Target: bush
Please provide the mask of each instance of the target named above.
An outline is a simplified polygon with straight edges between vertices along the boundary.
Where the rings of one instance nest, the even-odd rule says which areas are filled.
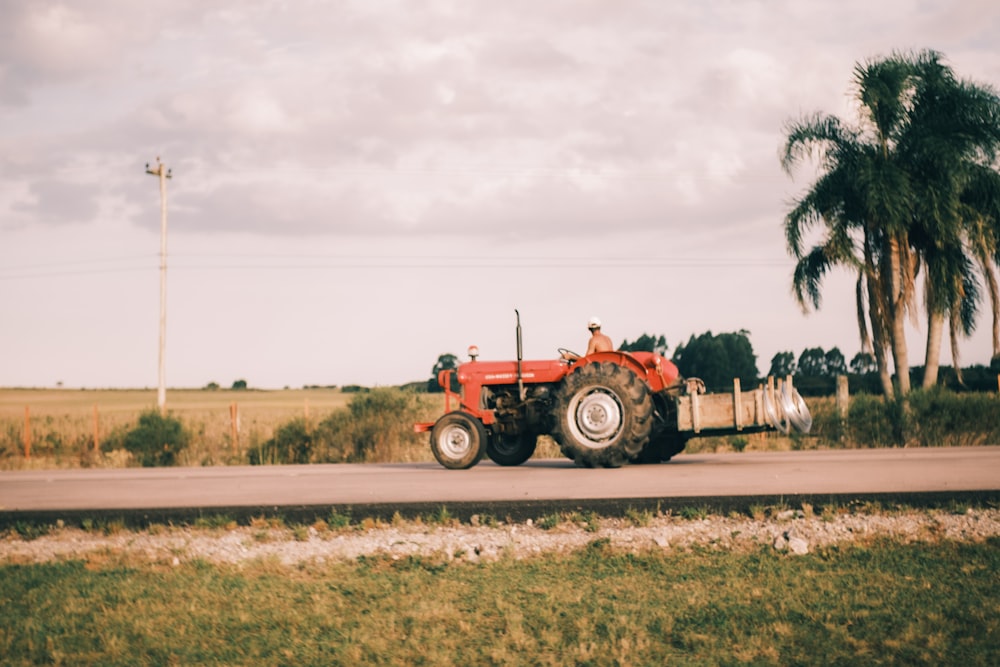
[[[412,424],[422,419],[420,403],[415,393],[392,388],[376,388],[355,394],[346,408],[334,411],[310,430],[305,420],[299,418],[286,423],[276,429],[274,437],[249,453],[249,462],[254,465],[266,463],[353,462],[387,462],[415,460],[414,450],[425,451],[426,437],[413,432]]]
[[[140,414],[137,426],[126,432],[122,441],[122,446],[131,453],[143,467],[164,466],[175,465],[180,451],[188,446],[189,436],[180,420],[168,415],[161,415],[157,410],[153,409]]]
[[[814,425],[810,435],[831,446],[865,447],[922,446],[962,446],[986,444],[1000,440],[1000,398],[996,394],[974,393],[956,393],[940,387],[929,390],[915,390],[903,400],[886,401],[882,397],[862,393],[852,396],[847,420],[841,423],[832,403],[822,403],[819,410],[813,402]]]
[[[357,394],[347,407],[346,413],[334,413],[319,425],[326,443],[329,460],[385,462],[396,460],[411,460],[404,451],[407,447],[424,441],[413,432],[412,424],[419,419],[419,405],[415,394],[387,388],[376,388],[367,393]]]
[[[265,442],[259,447],[250,449],[248,453],[250,465],[277,464],[281,463],[300,464],[310,462],[313,446],[313,437],[304,418],[297,418],[278,426],[273,437]]]
[[[843,440],[842,427],[841,421],[836,413],[836,408],[834,400],[828,397],[815,398],[810,396],[806,401],[812,420],[812,425],[808,434],[799,434],[793,428],[787,437],[793,440],[792,449],[804,449],[813,448],[817,444],[837,443]],[[793,442],[799,440],[803,442]]]
[[[869,447],[873,448],[899,446],[905,444],[904,434],[905,428],[904,420],[905,414],[899,401],[886,401],[880,396],[861,394],[851,398],[847,421],[844,430],[847,440],[859,447]]]
[[[996,394],[970,393],[957,394],[941,388],[913,392],[909,398],[912,419],[910,423],[909,435],[920,446],[950,445],[955,446],[995,443],[1000,439],[1000,399]]]

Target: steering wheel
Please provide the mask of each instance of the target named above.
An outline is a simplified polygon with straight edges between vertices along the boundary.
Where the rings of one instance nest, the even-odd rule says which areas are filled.
[[[556,349],[560,355],[560,359],[568,363],[580,358],[580,355],[572,351],[561,347]]]

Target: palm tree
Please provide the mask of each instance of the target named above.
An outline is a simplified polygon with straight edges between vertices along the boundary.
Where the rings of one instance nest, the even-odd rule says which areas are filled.
[[[871,344],[886,397],[895,395],[886,357],[891,351],[901,394],[909,392],[909,368],[905,334],[906,315],[913,310],[914,263],[907,232],[911,216],[910,178],[897,160],[894,148],[907,112],[906,94],[910,86],[911,67],[903,61],[890,59],[860,65],[854,69],[861,121],[859,128],[848,128],[834,116],[814,115],[790,125],[782,159],[783,168],[789,173],[800,160],[816,152],[820,156],[821,175],[785,218],[787,249],[798,259],[792,282],[798,301],[805,307],[807,298],[818,309],[822,277],[835,266],[845,266],[857,273],[857,301],[862,349]],[[823,241],[806,252],[801,245],[804,232],[816,223],[826,226]]]
[[[822,277],[837,265],[858,273],[856,291],[863,352],[871,344],[886,397],[894,396],[886,357],[891,351],[900,394],[905,395],[910,387],[905,321],[918,315],[915,284],[922,269],[928,327],[924,384],[935,383],[944,323],[949,322],[953,359],[958,360],[957,336],[972,332],[980,300],[978,273],[987,282],[994,315],[994,356],[1000,355],[1000,293],[992,266],[1000,261],[1000,178],[995,165],[1000,146],[1000,102],[992,89],[959,81],[934,51],[900,55],[856,65],[854,73],[860,120],[856,128],[847,128],[835,116],[813,115],[790,125],[781,163],[788,173],[801,159],[814,153],[819,154],[821,175],[785,217],[787,247],[797,261],[792,283],[798,301],[818,308]],[[821,223],[826,231],[822,241],[806,252],[801,241],[807,228]]]
[[[948,321],[953,362],[959,373],[957,336],[972,334],[981,296],[977,274],[981,272],[990,288],[995,327],[997,322],[998,294],[989,255],[995,253],[996,240],[995,225],[984,224],[996,202],[987,188],[1000,143],[1000,99],[988,88],[958,80],[951,69],[942,62],[940,54],[928,50],[910,59],[915,75],[907,124],[896,149],[914,181],[915,209],[909,237],[920,254],[925,270],[924,283],[928,330],[923,387],[936,385],[944,323]]]

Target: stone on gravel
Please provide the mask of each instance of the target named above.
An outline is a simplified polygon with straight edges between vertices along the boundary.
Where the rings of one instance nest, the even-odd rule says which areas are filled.
[[[412,556],[441,556],[455,562],[489,562],[508,557],[521,558],[544,554],[568,554],[596,540],[606,540],[612,548],[634,552],[652,548],[681,550],[697,546],[709,546],[716,549],[756,549],[769,543],[776,550],[801,555],[832,544],[863,542],[879,536],[904,541],[946,540],[979,542],[1000,535],[1000,509],[975,509],[960,514],[941,510],[910,511],[887,514],[829,514],[782,521],[731,516],[692,521],[668,514],[658,515],[642,525],[633,525],[620,519],[603,519],[583,525],[569,520],[545,531],[532,521],[515,526],[443,526],[411,525],[308,531],[308,540],[301,540],[301,530],[276,527],[238,527],[211,530],[160,526],[146,531],[121,531],[109,534],[56,525],[50,532],[34,539],[23,539],[14,530],[0,535],[0,562],[42,562],[67,559],[85,559],[109,552],[172,565],[198,559],[226,564],[270,558],[287,565],[315,562],[348,561],[367,555],[381,555],[396,559]]]
[[[797,555],[804,555],[809,553],[809,543],[801,537],[790,537],[788,540],[788,549],[793,553]]]

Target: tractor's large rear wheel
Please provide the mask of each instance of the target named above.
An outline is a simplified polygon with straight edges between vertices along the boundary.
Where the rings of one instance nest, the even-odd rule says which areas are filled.
[[[431,446],[434,456],[441,465],[450,469],[467,469],[477,464],[481,459],[485,450],[486,432],[481,421],[468,413],[458,411],[448,413],[439,418],[431,429]]]
[[[586,467],[619,467],[637,458],[648,441],[652,425],[653,402],[646,386],[631,370],[614,363],[600,362],[580,366],[564,379],[555,399],[553,436],[565,456]]]
[[[486,447],[486,455],[495,463],[502,466],[515,466],[520,465],[529,459],[535,451],[537,442],[537,436],[533,434],[495,434],[489,438]]]

